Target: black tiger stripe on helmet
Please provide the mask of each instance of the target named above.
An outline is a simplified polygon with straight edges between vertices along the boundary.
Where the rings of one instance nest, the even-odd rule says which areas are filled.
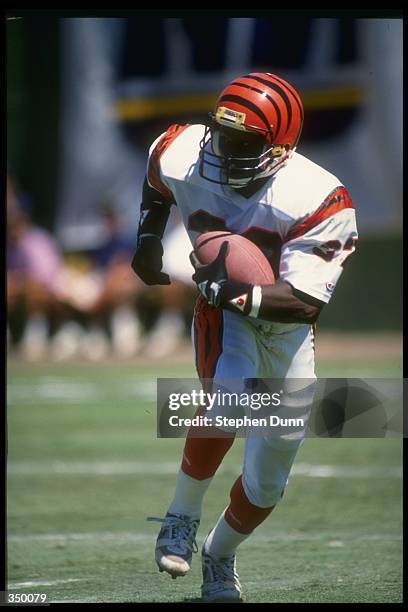
[[[290,149],[296,147],[301,131],[304,117],[303,106],[299,95],[293,87],[281,78],[269,73],[249,73],[232,81],[221,94],[217,102],[217,107],[224,105],[225,100],[230,103],[226,105],[230,110],[238,112],[245,112],[244,107],[253,112],[247,114],[245,124],[260,128],[264,128],[266,119],[270,130],[273,135],[274,144],[288,145]],[[235,98],[225,96],[240,96],[240,101]],[[263,125],[258,122],[261,117]],[[258,121],[254,120],[257,115]]]
[[[302,101],[294,87],[281,78],[271,73],[263,73],[253,72],[237,78],[230,82],[221,93],[216,103],[215,112],[211,114],[212,122],[206,129],[200,145],[200,162],[199,171],[201,176],[212,182],[229,185],[235,188],[240,188],[260,178],[268,178],[284,166],[296,147],[302,130],[304,116]],[[242,132],[256,132],[261,138],[258,142]],[[231,130],[238,131],[233,136]],[[253,145],[253,153],[248,155]]]

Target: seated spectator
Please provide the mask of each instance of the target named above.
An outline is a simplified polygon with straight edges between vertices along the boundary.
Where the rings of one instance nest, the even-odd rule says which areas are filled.
[[[134,247],[134,238],[126,235],[121,226],[119,218],[113,207],[106,204],[102,210],[106,224],[106,238],[99,248],[84,252],[67,254],[64,266],[58,282],[58,294],[60,299],[73,310],[74,321],[66,322],[53,340],[53,354],[56,359],[72,358],[76,353],[93,360],[98,360],[108,356],[112,348],[115,357],[132,357],[140,350],[143,333],[143,328],[137,315],[135,304],[138,295],[146,289],[143,284],[134,274],[130,267],[130,263]],[[79,323],[82,327],[82,338],[80,332]]]
[[[12,345],[20,347],[22,355],[27,359],[35,360],[46,356],[50,321],[54,319],[57,313],[56,294],[56,285],[61,266],[61,257],[55,241],[47,231],[35,225],[30,216],[29,200],[16,194],[14,187],[10,179],[7,192],[7,246],[6,250],[7,270],[7,299],[9,331]]]

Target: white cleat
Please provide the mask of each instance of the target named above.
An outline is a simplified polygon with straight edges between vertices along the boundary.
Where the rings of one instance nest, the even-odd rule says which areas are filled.
[[[203,583],[201,587],[202,599],[203,603],[221,603],[232,602],[239,603],[243,602],[241,585],[239,579],[236,569],[236,565],[235,554],[229,557],[223,558],[217,558],[213,557],[205,551],[205,541],[202,550],[202,563]]]
[[[167,513],[165,518],[152,517],[148,517],[147,520],[154,521],[158,521],[163,523],[156,542],[155,559],[160,571],[169,573],[174,579],[180,576],[184,576],[190,570],[193,552],[198,552],[197,544],[195,538],[200,521],[189,516],[176,513]]]

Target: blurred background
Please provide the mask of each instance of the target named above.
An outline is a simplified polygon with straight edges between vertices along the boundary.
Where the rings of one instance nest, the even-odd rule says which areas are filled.
[[[129,265],[134,250],[148,146],[171,122],[204,122],[219,92],[229,80],[250,70],[271,71],[283,76],[301,92],[307,117],[298,151],[337,175],[350,191],[356,207],[360,238],[358,250],[338,287],[335,298],[319,319],[319,331],[347,333],[398,333],[401,327],[402,217],[402,19],[374,19],[291,17],[230,18],[213,16],[166,18],[142,15],[129,18],[59,18],[43,15],[7,20],[7,266],[8,346],[10,356],[31,361],[144,357],[148,359],[165,358],[187,343],[195,294],[186,257],[190,247],[174,206],[166,237],[165,268],[173,278],[172,286],[149,288],[136,278]]]
[[[360,241],[331,301],[319,318],[316,342],[317,372],[320,377],[401,378],[402,262],[402,19],[311,18],[303,13],[238,19],[199,11],[197,16],[161,18],[159,13],[133,12],[129,18],[58,18],[39,10],[31,15],[7,20],[7,405],[8,589],[21,593],[46,592],[52,602],[138,601],[198,601],[201,563],[194,561],[191,578],[178,585],[157,572],[153,552],[158,524],[145,522],[148,515],[163,516],[172,496],[184,440],[156,438],[156,378],[196,376],[189,335],[196,290],[191,281],[187,257],[190,247],[174,206],[165,238],[165,269],[173,279],[169,287],[146,287],[129,267],[136,241],[142,185],[150,143],[171,123],[204,121],[219,92],[230,79],[253,70],[276,72],[298,88],[305,103],[305,126],[298,150],[339,177],[350,192],[356,206]],[[308,439],[299,452],[283,503],[243,546],[238,566],[249,602],[401,602],[401,462],[402,440],[386,427],[383,439]],[[198,544],[227,504],[230,487],[241,471],[244,440],[238,439],[225,459],[206,497]]]

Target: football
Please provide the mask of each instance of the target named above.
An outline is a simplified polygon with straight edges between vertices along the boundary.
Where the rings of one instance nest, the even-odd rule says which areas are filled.
[[[216,258],[223,242],[226,241],[229,243],[229,251],[226,258],[226,264],[227,270],[230,280],[237,282],[249,283],[255,285],[275,284],[275,277],[269,261],[260,249],[252,242],[246,238],[240,235],[225,231],[212,231],[199,235],[195,242],[194,249],[199,261],[204,264],[208,264]]]

